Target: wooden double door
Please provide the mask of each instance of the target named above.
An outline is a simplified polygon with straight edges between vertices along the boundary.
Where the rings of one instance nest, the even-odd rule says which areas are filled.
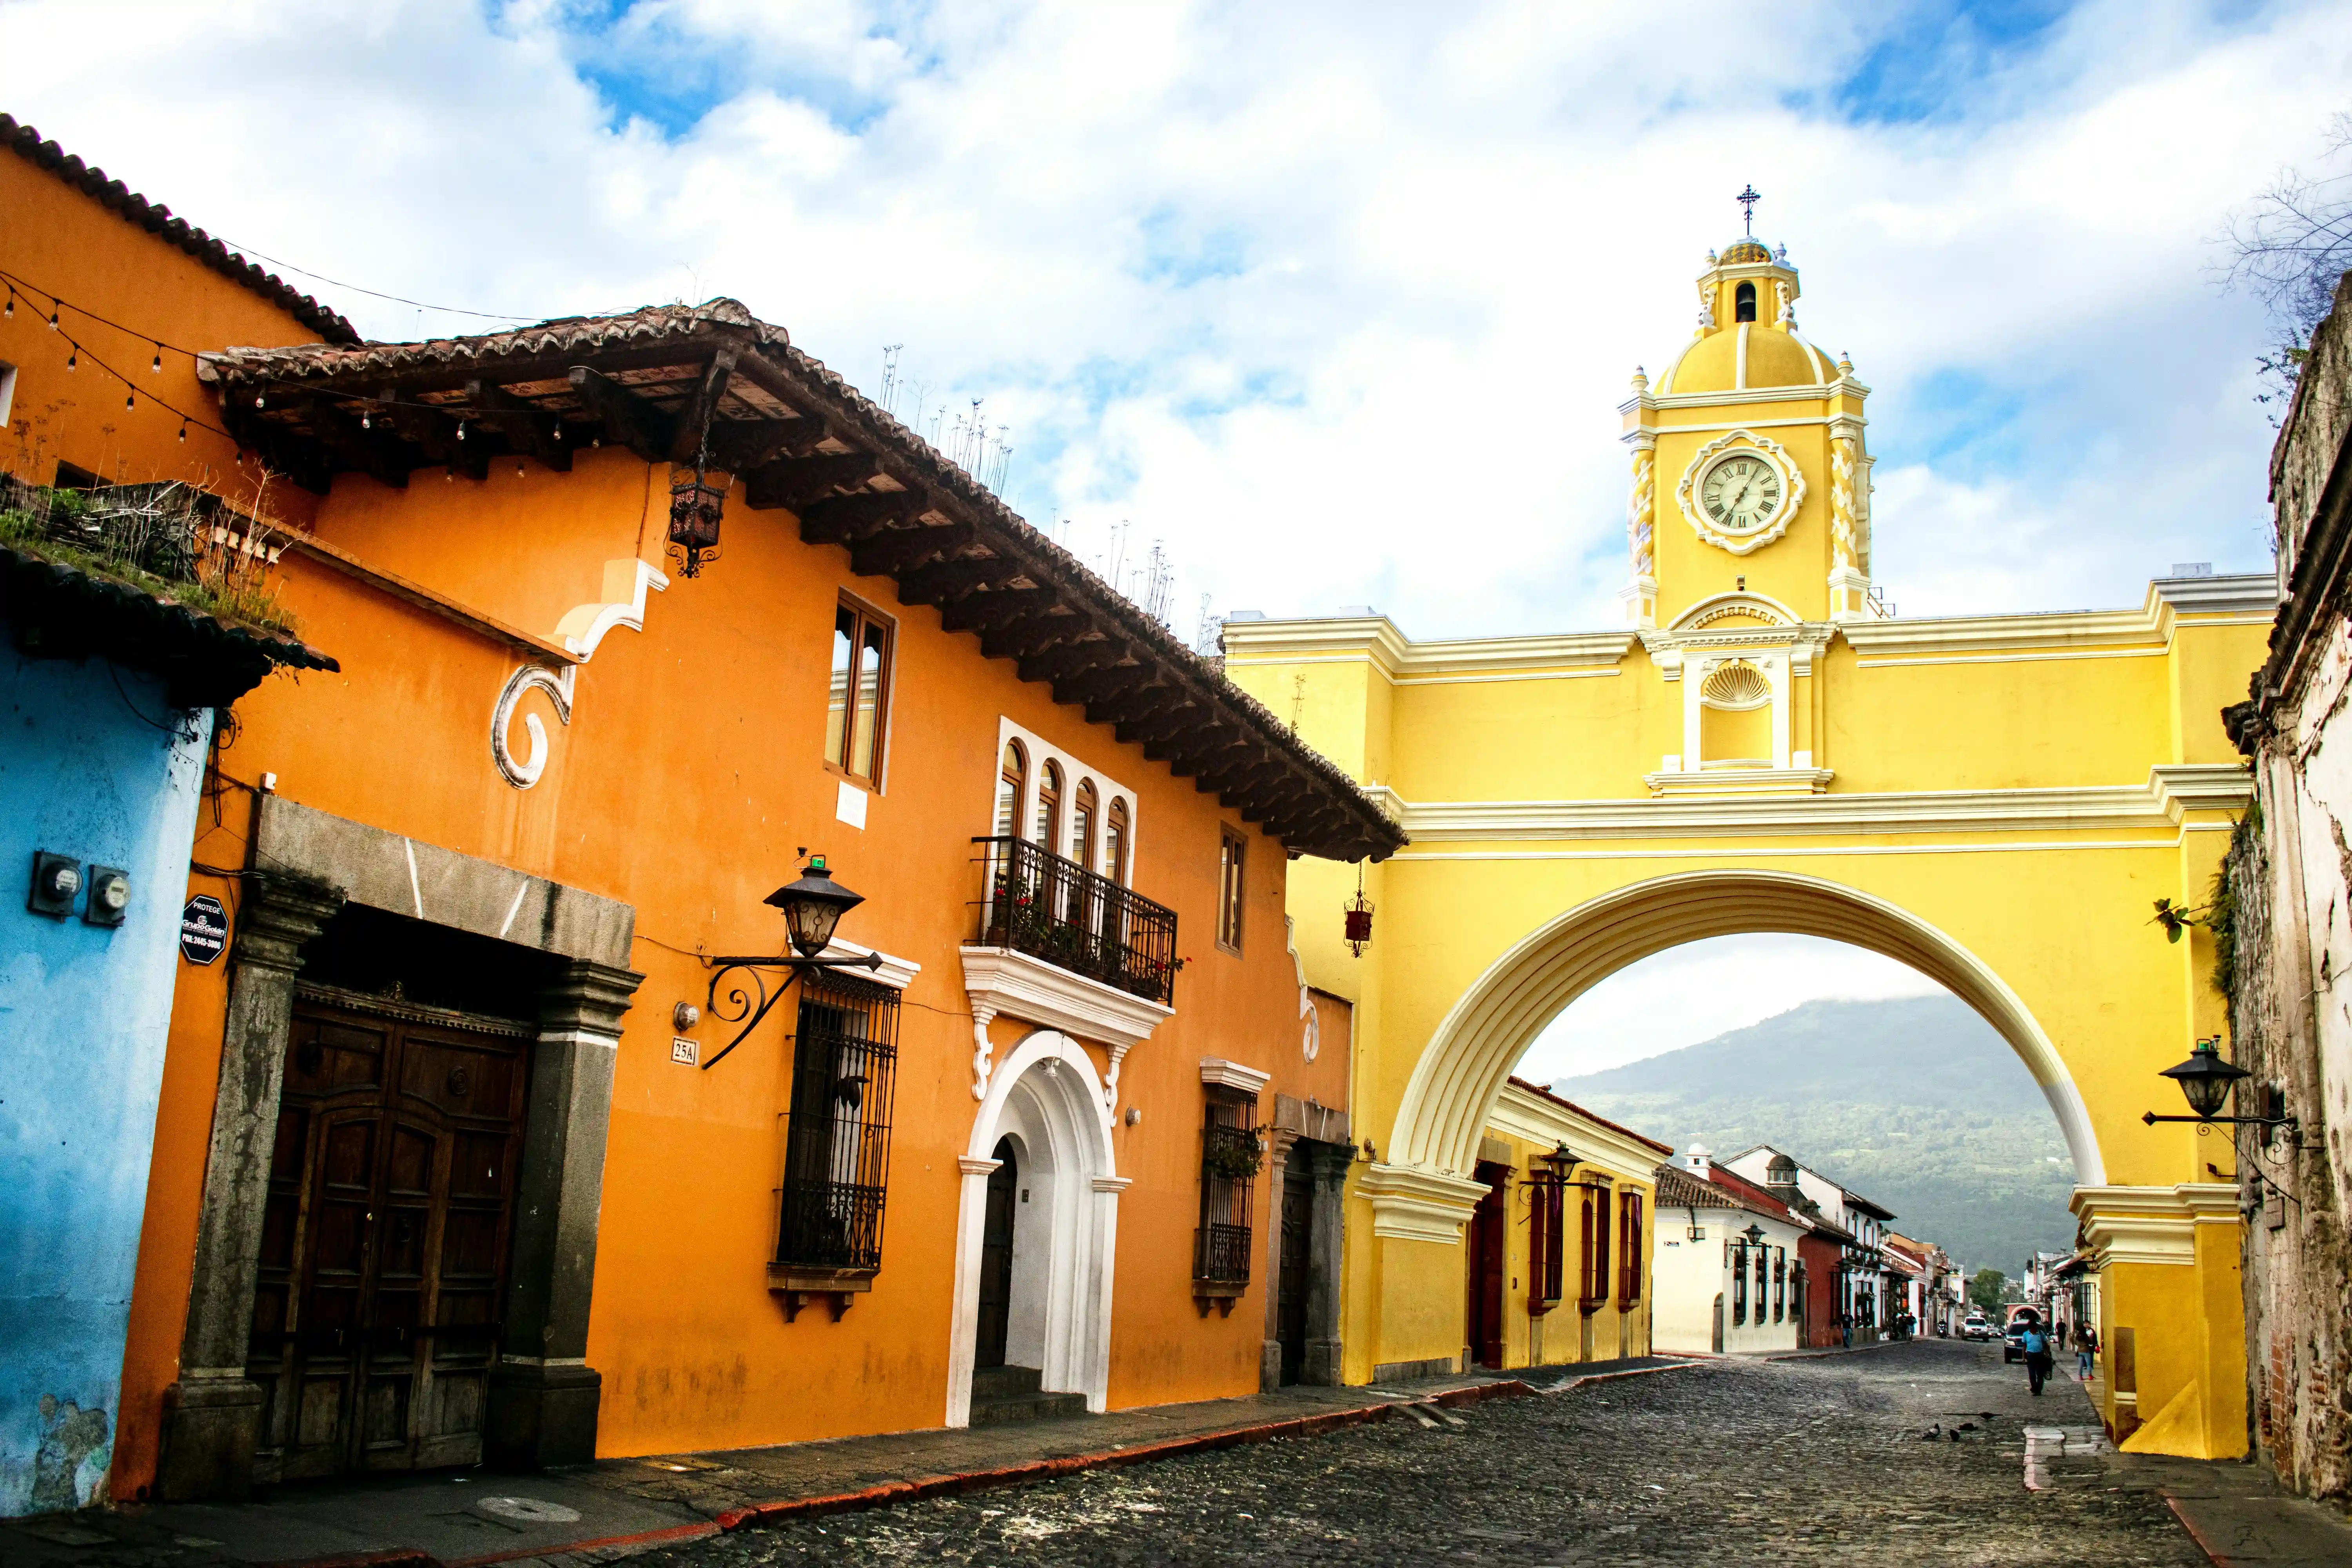
[[[1280,1357],[1279,1383],[1285,1386],[1298,1384],[1304,1369],[1308,1326],[1308,1307],[1313,1286],[1314,1185],[1302,1154],[1295,1151],[1286,1169],[1279,1194],[1278,1265],[1276,1292],[1276,1336]]]
[[[298,988],[270,1171],[247,1367],[266,1393],[256,1475],[262,1480],[477,1463],[481,1458],[483,1417],[500,1331],[532,1027],[521,1022],[486,1018],[304,985]]]

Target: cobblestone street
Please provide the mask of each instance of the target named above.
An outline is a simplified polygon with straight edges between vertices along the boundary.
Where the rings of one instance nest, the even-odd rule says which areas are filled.
[[[740,1532],[637,1560],[695,1568],[801,1563],[1143,1564],[1238,1563],[1747,1564],[1786,1559],[1985,1564],[2203,1564],[2206,1561],[2150,1484],[2103,1453],[2038,1463],[2042,1490],[2026,1487],[2026,1426],[2089,1426],[2091,1413],[2073,1383],[2056,1379],[2042,1400],[2030,1398],[2021,1368],[2003,1366],[1998,1347],[1930,1342],[1816,1359],[1714,1363],[1593,1384],[1558,1396],[1496,1401],[1442,1417],[1400,1418],[1319,1437],[1217,1452],[1043,1484]]]

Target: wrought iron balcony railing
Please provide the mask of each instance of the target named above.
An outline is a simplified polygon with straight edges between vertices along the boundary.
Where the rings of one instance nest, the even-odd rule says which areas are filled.
[[[1195,1282],[1245,1285],[1250,1279],[1252,1253],[1252,1230],[1246,1226],[1212,1222],[1196,1228]]]
[[[1176,968],[1176,912],[1033,842],[1017,837],[975,837],[982,875],[975,943],[1024,953],[1164,1005],[1171,1003]]]

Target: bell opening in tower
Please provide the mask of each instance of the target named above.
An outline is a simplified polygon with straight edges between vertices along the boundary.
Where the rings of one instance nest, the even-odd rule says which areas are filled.
[[[1739,322],[1752,322],[1756,320],[1757,294],[1754,282],[1743,281],[1738,285],[1735,299],[1735,321]]]

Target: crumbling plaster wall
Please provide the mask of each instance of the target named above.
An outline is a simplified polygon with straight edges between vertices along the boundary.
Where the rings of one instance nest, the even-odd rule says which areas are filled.
[[[2229,868],[2235,931],[2233,1057],[2252,1076],[2239,1095],[2238,1113],[2252,1111],[2260,1085],[2278,1084],[2300,1137],[2265,1140],[2256,1128],[2239,1129],[2237,1163],[2248,1214],[2243,1276],[2252,1443],[2283,1480],[2313,1496],[2352,1496],[2352,1253],[2345,1224],[2352,1205],[2352,595],[2338,584],[2308,623],[2307,646],[2272,665],[2284,689],[2257,694],[2263,720],[2246,737],[2255,746],[2256,811],[2234,843]],[[2283,592],[2347,581],[2315,552],[2340,553],[2343,545],[2313,535],[2333,475],[2340,489],[2352,395],[2352,276],[2315,340],[2273,462]]]

